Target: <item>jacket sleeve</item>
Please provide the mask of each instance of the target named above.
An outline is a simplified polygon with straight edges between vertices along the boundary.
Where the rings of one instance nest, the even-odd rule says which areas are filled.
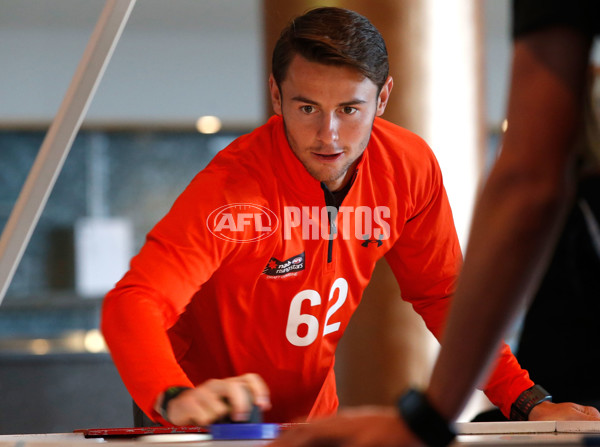
[[[462,257],[450,207],[437,162],[432,161],[429,174],[418,176],[429,180],[403,189],[413,191],[411,201],[414,205],[411,214],[407,215],[399,238],[391,250],[386,254],[386,258],[397,279],[403,300],[411,303],[416,312],[420,314],[428,328],[439,341],[441,339]],[[530,379],[528,373],[520,367],[508,346],[504,344],[499,354],[496,365],[487,383],[482,389],[490,400],[508,417],[511,406],[521,392],[534,384]]]
[[[150,231],[140,252],[131,260],[130,269],[105,298],[102,311],[101,328],[115,364],[125,385],[140,408],[153,419],[164,422],[153,409],[156,398],[170,385],[193,386],[176,361],[167,333],[193,296],[210,277],[231,248],[227,243],[213,237],[207,230],[206,218],[222,199],[216,191],[214,179],[200,173],[178,198],[166,216]]]

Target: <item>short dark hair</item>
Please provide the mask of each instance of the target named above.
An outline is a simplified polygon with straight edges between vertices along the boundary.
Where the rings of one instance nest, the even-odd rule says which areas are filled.
[[[272,74],[279,87],[286,76],[288,68],[294,55],[298,54],[310,61],[330,65],[348,66],[354,68],[381,89],[387,79],[389,70],[388,57],[386,46],[381,34],[367,18],[351,10],[333,7],[323,7],[314,9],[294,19],[290,23],[282,32],[275,46],[272,56]]]

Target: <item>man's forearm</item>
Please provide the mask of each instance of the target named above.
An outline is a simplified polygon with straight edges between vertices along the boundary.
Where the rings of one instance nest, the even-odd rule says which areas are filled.
[[[582,88],[590,43],[582,36],[569,30],[556,29],[529,36],[515,44],[508,114],[509,128],[504,138],[502,151],[487,181],[475,210],[469,242],[438,361],[435,366],[427,394],[441,413],[451,420],[457,417],[474,388],[481,383],[492,359],[496,355],[498,344],[508,326],[536,288],[547,265],[561,226],[574,182],[573,141],[580,121]]]
[[[543,272],[554,244],[562,213],[556,212],[531,212],[532,208],[546,208],[546,206],[528,199],[525,192],[521,197],[525,200],[512,200],[508,198],[501,202],[485,201],[490,193],[482,195],[482,204],[479,208],[464,266],[450,314],[442,348],[432,379],[429,393],[433,400],[442,399],[447,407],[444,411],[449,418],[455,418],[464,405],[472,390],[484,380],[485,368],[496,355],[500,338],[525,301],[535,289]],[[527,209],[537,217],[530,216],[524,224],[523,210]],[[554,206],[559,209],[560,201]]]

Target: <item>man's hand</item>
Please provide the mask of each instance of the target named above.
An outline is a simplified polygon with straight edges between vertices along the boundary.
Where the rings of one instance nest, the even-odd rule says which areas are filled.
[[[534,406],[530,413],[528,420],[531,421],[540,421],[549,420],[553,421],[564,420],[592,420],[596,421],[600,420],[600,412],[594,407],[585,406],[573,403],[554,403],[546,401]]]
[[[345,446],[362,447],[396,446],[401,447],[423,447],[422,443],[412,433],[404,423],[395,408],[389,407],[358,407],[354,409],[341,410],[336,416],[297,426],[286,431],[268,447],[320,447],[324,446],[331,447]]]
[[[268,387],[260,376],[250,373],[239,376],[223,379],[211,379],[194,388],[183,392],[168,402],[167,407],[167,415],[169,422],[175,425],[208,425],[228,415],[235,421],[243,421],[248,420],[253,404],[257,405],[262,411],[269,410],[271,406]],[[160,408],[163,397],[161,394],[154,408]]]

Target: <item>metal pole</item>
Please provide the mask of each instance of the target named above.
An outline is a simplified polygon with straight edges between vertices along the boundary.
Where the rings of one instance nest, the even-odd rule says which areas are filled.
[[[61,105],[46,135],[38,154],[0,238],[0,305],[16,269],[62,167],[112,54],[136,0],[107,0]]]

